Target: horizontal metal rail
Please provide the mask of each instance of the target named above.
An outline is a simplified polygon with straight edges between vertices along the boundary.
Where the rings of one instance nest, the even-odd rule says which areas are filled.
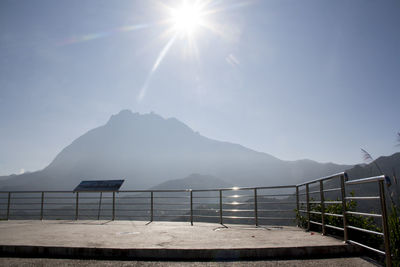
[[[346,200],[378,200],[381,198],[378,196],[367,196],[363,197],[346,197]]]
[[[313,211],[309,211],[309,213],[314,214],[320,215],[323,213],[321,212]]]
[[[325,227],[331,228],[337,230],[344,231],[344,228],[339,227],[330,225],[329,224],[325,224]]]
[[[260,209],[257,211],[262,212],[289,212],[293,213],[293,210],[266,210]]]
[[[260,220],[292,220],[296,219],[294,217],[290,218],[286,217],[259,217]]]
[[[347,185],[351,185],[367,183],[373,182],[382,181],[385,179],[385,175],[379,175],[381,176],[377,176],[366,178],[360,179],[347,181],[346,184]]]
[[[344,172],[342,172],[328,176],[324,177],[309,181],[302,183],[296,185],[299,186],[303,186],[307,184],[316,183],[318,182],[332,179],[337,178],[343,175],[343,176],[347,176],[348,175]]]
[[[348,240],[348,243],[352,244],[357,245],[370,250],[382,255],[385,255],[385,252],[382,251],[368,246],[358,242],[352,240]]]
[[[366,229],[353,226],[348,226],[350,225],[346,226],[347,228],[356,230],[368,233],[377,235],[381,236],[385,235],[383,233],[370,230],[368,230]]]
[[[338,214],[328,213],[325,212],[324,214],[328,216],[340,217],[343,218],[343,215],[342,214]]]
[[[272,202],[266,202],[258,201],[258,203],[267,204],[296,204],[296,202],[278,202],[280,201]]]
[[[377,217],[381,218],[383,216],[380,214],[366,213],[358,212],[346,211],[346,214],[357,215],[362,216]]]
[[[325,204],[342,204],[342,201],[324,201]]]
[[[328,192],[339,191],[342,189],[340,188],[334,188],[330,189],[326,189],[322,191],[324,192]]]

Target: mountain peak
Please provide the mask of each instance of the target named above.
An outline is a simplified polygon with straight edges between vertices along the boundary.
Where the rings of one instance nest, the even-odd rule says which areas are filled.
[[[123,109],[125,110],[122,110],[117,114],[111,116],[108,122],[108,124],[117,123],[128,123],[134,121],[132,120],[140,119],[144,119],[148,120],[149,118],[155,120],[164,120],[161,116],[153,112],[152,112],[145,114],[141,114],[137,112],[135,112],[135,113],[128,109]]]
[[[165,118],[153,112],[142,114],[135,112],[135,113],[128,109],[124,109],[126,110],[121,110],[118,114],[112,115],[106,125],[109,127],[116,127],[120,129],[134,127],[136,131],[141,130],[152,132],[157,131],[161,133],[167,131],[193,133],[194,131],[184,123],[180,121],[175,118]]]
[[[134,114],[130,109],[125,109],[121,110],[117,115],[114,116],[130,116]]]
[[[132,119],[137,115],[139,115],[138,113],[134,113],[130,110],[129,109],[125,109],[123,110],[122,110],[117,114],[111,116],[108,123],[113,123],[115,121],[128,121]]]

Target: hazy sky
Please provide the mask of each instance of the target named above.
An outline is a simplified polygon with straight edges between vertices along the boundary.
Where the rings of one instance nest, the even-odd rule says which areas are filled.
[[[175,117],[203,135],[215,139],[239,143],[250,148],[290,160],[307,158],[323,162],[357,163],[362,161],[360,148],[366,148],[373,156],[388,155],[400,150],[396,145],[396,132],[400,131],[400,1],[351,0],[315,1],[302,0],[216,1],[210,3],[203,9],[208,13],[202,19],[209,27],[199,27],[193,32],[191,41],[185,36],[178,36],[173,40],[172,24],[164,21],[172,16],[162,2],[172,7],[179,7],[182,1],[135,1],[81,0],[55,1],[1,0],[0,5],[0,175],[41,169],[47,165],[62,149],[83,133],[106,122],[110,116],[125,108],[144,113],[153,111],[164,117]]]

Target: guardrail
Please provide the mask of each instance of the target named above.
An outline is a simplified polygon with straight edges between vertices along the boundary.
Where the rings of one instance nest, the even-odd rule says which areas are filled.
[[[387,221],[387,214],[384,183],[386,177],[384,175],[348,181],[347,174],[343,172],[337,174],[325,177],[300,184],[296,186],[297,209],[299,214],[305,214],[307,224],[306,229],[310,230],[312,224],[320,226],[322,234],[326,234],[327,228],[333,229],[337,231],[342,231],[344,242],[360,246],[364,248],[379,254],[385,256],[387,266],[392,266],[390,247],[389,232]],[[349,229],[355,230],[374,235],[382,236],[384,241],[384,251],[350,239],[349,234]],[[381,214],[352,211],[347,210],[348,202],[354,200],[379,200],[379,205]],[[382,232],[372,230],[354,226],[349,224],[349,216],[362,216],[374,218],[381,218]],[[368,184],[377,183],[379,190],[379,196],[346,196],[346,189],[354,185]],[[325,219],[329,216],[337,217],[342,219],[342,226],[327,224]],[[341,205],[341,213],[326,213],[326,206],[336,204]],[[338,192],[338,200],[326,200],[325,195],[329,192]],[[334,188],[324,189],[326,182],[337,180],[333,182]],[[311,219],[312,215],[320,216],[320,222]],[[317,190],[310,191],[310,186],[316,183]],[[312,210],[311,205],[321,205],[317,208],[321,211]],[[311,196],[318,193],[317,200],[314,200]],[[301,196],[305,196],[305,201],[299,201]],[[304,186],[306,188],[301,191]]]
[[[180,221],[187,221],[191,223],[202,221],[224,223],[240,223],[260,225],[283,224],[289,224],[305,214],[306,229],[310,230],[312,224],[320,227],[322,234],[326,234],[328,229],[343,232],[343,238],[345,242],[360,246],[385,256],[387,266],[391,266],[390,246],[384,186],[385,175],[349,181],[345,172],[336,174],[296,185],[261,187],[241,187],[210,189],[160,190],[125,190],[114,192],[83,192],[61,191],[0,191],[0,218],[7,219],[86,219],[133,219],[153,221],[162,219]],[[349,238],[349,229],[384,237],[384,251],[353,240]],[[381,219],[383,231],[379,232],[350,225],[348,219],[352,216],[364,216]],[[353,200],[380,200],[380,214],[347,210],[347,204]],[[346,189],[355,184],[377,183],[379,188],[379,196],[346,196]],[[329,205],[341,205],[341,211],[336,213],[326,211]],[[329,217],[337,218],[342,222],[335,225],[327,223]],[[336,200],[329,199],[328,195],[337,196]],[[310,207],[320,205],[318,211]],[[319,215],[319,221],[310,219]],[[329,181],[332,188],[325,188]]]
[[[211,221],[220,223],[240,221],[257,225],[273,224],[274,221],[282,224],[283,221],[294,222],[296,218],[295,209],[296,202],[294,198],[288,200],[289,196],[294,196],[295,185],[287,186],[257,187],[246,188],[242,187],[194,190],[190,189],[182,190],[123,190],[115,192],[82,192],[60,191],[0,191],[0,218],[7,219],[73,219],[77,220],[87,218],[96,219],[105,218],[113,220],[117,219],[139,219],[151,221],[166,218],[170,220],[188,221],[192,224],[196,221]]]

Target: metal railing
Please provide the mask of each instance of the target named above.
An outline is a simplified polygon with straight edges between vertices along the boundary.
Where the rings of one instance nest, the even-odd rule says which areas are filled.
[[[345,172],[336,174],[296,185],[261,187],[240,187],[211,189],[159,190],[125,190],[114,192],[83,192],[61,191],[0,191],[0,218],[7,219],[99,219],[130,219],[154,221],[159,220],[187,221],[191,223],[200,222],[239,223],[259,225],[284,224],[290,224],[296,221],[301,227],[299,218],[303,218],[306,223],[306,229],[310,230],[312,225],[320,227],[322,234],[326,234],[328,230],[343,232],[343,238],[345,242],[360,246],[385,256],[387,266],[391,266],[391,259],[384,186],[385,175],[349,181]],[[350,239],[349,234],[349,229],[383,237],[384,241],[384,251]],[[380,200],[380,214],[347,210],[348,203],[354,200]],[[366,216],[374,218],[381,218],[382,232],[361,228],[348,223],[350,216]],[[346,196],[346,189],[356,184],[360,184],[377,183],[379,188],[379,196]],[[340,212],[327,212],[330,205],[337,205],[341,207]],[[327,223],[335,217],[336,223]]]
[[[346,174],[344,172],[303,183],[297,185],[296,195],[299,200],[301,195],[305,195],[307,201],[298,201],[298,212],[306,214],[307,220],[307,230],[310,230],[312,224],[320,225],[323,234],[326,234],[326,228],[329,228],[337,230],[344,231],[344,240],[347,240],[346,228],[345,205],[345,188],[344,183],[347,178]],[[325,205],[340,204],[342,205],[342,211],[340,214],[336,213],[325,213]],[[338,227],[337,225],[333,225],[325,223],[326,216],[331,216],[335,217],[342,218],[343,223],[343,227]],[[340,191],[340,201],[325,200],[325,193],[330,192],[337,192]],[[324,190],[324,183],[336,179],[340,179],[340,187],[333,188]],[[311,214],[319,214],[321,217],[321,222],[318,222],[311,220]],[[320,211],[311,211],[311,204],[320,204],[321,206]],[[320,200],[310,200],[310,195],[314,194],[319,194]],[[318,190],[310,192],[310,185],[317,184]],[[305,193],[299,193],[301,187],[305,187]],[[305,210],[299,205],[305,204]]]
[[[387,266],[392,266],[391,253],[390,247],[389,232],[387,220],[387,212],[385,196],[384,181],[386,177],[384,175],[354,180],[349,181],[346,173],[342,172],[334,175],[325,177],[296,185],[296,193],[298,216],[304,218],[301,214],[305,214],[306,229],[310,231],[311,225],[316,225],[320,227],[322,234],[326,234],[327,228],[343,232],[343,238],[346,243],[357,245],[381,255],[385,256]],[[364,243],[353,240],[349,236],[349,229],[383,237],[383,243],[384,251],[370,246]],[[349,216],[359,216],[375,218],[381,218],[382,232],[354,226],[349,224]],[[380,214],[347,210],[349,202],[355,200],[380,200],[379,204]],[[346,195],[346,189],[354,185],[370,184],[371,183],[377,183],[379,190],[379,196],[350,196]],[[341,205],[341,213],[330,213],[326,212],[328,205],[336,205]],[[333,217],[340,218],[342,222],[340,226],[326,223],[327,217]],[[336,200],[326,200],[326,193],[331,194],[337,191]],[[325,189],[324,188],[328,181],[333,188]],[[312,220],[312,216],[319,217],[320,221]],[[301,196],[305,196],[305,201],[301,201]],[[315,185],[311,190],[315,191],[310,191],[311,185]],[[311,197],[317,193],[318,197]],[[300,227],[300,219],[298,222]]]
[[[296,202],[293,198],[295,185],[287,186],[257,187],[246,188],[242,187],[194,190],[190,189],[180,190],[125,190],[114,192],[82,192],[60,191],[0,191],[0,218],[7,219],[87,219],[135,219],[152,221],[163,219],[179,221],[188,221],[192,224],[197,221],[217,222],[221,224],[238,222],[257,225],[294,223],[296,218],[295,209]],[[278,211],[281,215],[277,216]]]
[[[366,229],[348,225],[347,228],[368,233],[376,235],[383,236],[384,242],[384,247],[385,251],[380,250],[355,241],[353,240],[347,239],[347,242],[353,244],[358,245],[375,252],[384,255],[386,258],[386,262],[387,266],[392,266],[390,245],[388,224],[387,221],[387,215],[385,194],[384,183],[386,177],[383,175],[379,176],[361,179],[349,181],[346,181],[346,185],[352,186],[353,185],[371,183],[377,183],[379,190],[379,196],[373,196],[351,197],[346,197],[347,200],[374,200],[379,199],[380,202],[381,214],[354,212],[346,211],[346,215],[351,215],[372,217],[376,217],[381,218],[382,224],[382,232],[373,231]]]

